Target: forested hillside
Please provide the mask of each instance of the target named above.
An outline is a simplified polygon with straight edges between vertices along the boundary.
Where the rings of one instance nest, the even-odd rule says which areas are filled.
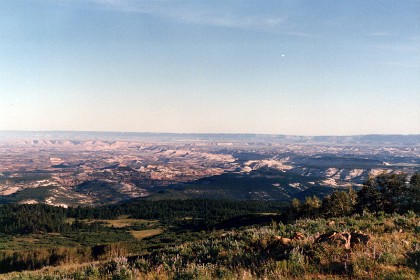
[[[328,276],[334,279],[351,278],[378,279],[415,279],[419,277],[420,249],[420,228],[419,211],[420,175],[382,174],[365,182],[361,190],[336,191],[323,198],[312,196],[300,201],[295,199],[288,205],[279,202],[265,201],[233,201],[200,199],[152,201],[140,200],[134,202],[98,207],[61,208],[43,205],[4,205],[0,207],[0,270],[7,279],[28,279],[131,279],[135,278],[204,279],[250,279],[267,277],[277,279],[324,277]],[[40,269],[46,266],[57,266],[47,270],[28,272],[14,272]]]

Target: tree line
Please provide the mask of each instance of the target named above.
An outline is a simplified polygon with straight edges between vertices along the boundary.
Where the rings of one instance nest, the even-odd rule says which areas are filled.
[[[184,227],[191,229],[208,229],[215,224],[239,215],[265,212],[280,213],[288,206],[283,202],[249,201],[236,201],[201,199],[189,199],[187,200],[170,200],[152,201],[144,200],[104,206],[90,207],[69,207],[68,209],[41,204],[28,205],[10,204],[0,206],[0,233],[9,234],[52,233],[65,233],[83,230],[90,231],[98,231],[104,228],[100,223],[93,223],[88,220],[103,219],[115,219],[123,214],[136,219],[158,220],[165,225]],[[73,222],[68,222],[68,218],[73,218]]]
[[[307,197],[304,202],[293,199],[289,210],[290,218],[295,218],[306,217],[310,218],[323,217],[332,217],[347,216],[356,213],[362,214],[366,212],[376,213],[380,212],[391,213],[402,213],[410,211],[420,213],[420,174],[416,173],[410,177],[406,174],[383,174],[370,178],[364,183],[362,188],[356,192],[352,187],[347,191],[335,191],[331,194],[321,199],[316,196]]]
[[[409,211],[420,212],[420,173],[411,176],[404,174],[383,174],[368,179],[360,190],[356,191],[351,188],[347,191],[336,191],[322,199],[315,196],[308,197],[302,202],[294,198],[288,207],[284,202],[251,200],[245,201],[216,200],[206,199],[168,200],[155,201],[143,200],[128,202],[119,204],[93,207],[70,207],[66,209],[61,207],[55,207],[42,204],[28,205],[9,204],[0,206],[0,233],[11,234],[50,233],[55,232],[64,233],[83,230],[98,231],[104,227],[97,223],[86,223],[82,220],[103,219],[114,219],[122,215],[127,215],[133,218],[158,220],[164,224],[185,227],[189,225],[189,229],[210,229],[216,224],[236,216],[257,213],[277,213],[282,215],[288,220],[301,217],[317,217],[322,216],[329,217],[349,215],[353,213],[374,212],[400,213]],[[69,223],[67,218],[74,218],[77,222]]]

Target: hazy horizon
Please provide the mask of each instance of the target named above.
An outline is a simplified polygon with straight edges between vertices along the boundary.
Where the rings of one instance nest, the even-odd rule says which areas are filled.
[[[271,133],[253,133],[223,132],[171,132],[159,131],[155,132],[147,131],[109,131],[101,130],[103,131],[85,130],[0,130],[0,133],[76,133],[80,133],[117,134],[163,134],[186,135],[258,135],[279,136],[312,137],[347,137],[370,136],[420,136],[420,133],[411,133],[407,134],[399,133],[390,134],[384,133],[358,134],[345,134],[341,135],[337,134],[293,134]]]
[[[122,132],[262,134],[316,136],[343,136],[377,134],[420,134],[420,1],[413,0],[401,1],[307,1],[295,0],[246,1],[88,0],[18,0],[1,2],[0,73],[0,130],[33,131],[85,131]]]

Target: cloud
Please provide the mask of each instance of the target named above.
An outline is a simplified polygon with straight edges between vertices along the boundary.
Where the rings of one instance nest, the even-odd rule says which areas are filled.
[[[241,15],[241,16],[230,13],[221,13],[205,11],[183,10],[179,11],[166,11],[159,15],[182,22],[200,25],[218,26],[219,27],[253,29],[275,29],[281,27],[287,18],[285,17],[266,16],[254,15],[247,16]]]
[[[287,12],[288,8],[286,4],[284,10],[274,9],[262,9],[259,7],[265,7],[257,0],[240,2],[236,0],[210,1],[168,0],[42,0],[58,3],[65,6],[82,8],[83,9],[105,9],[118,12],[143,14],[169,21],[177,23],[234,29],[253,30],[281,35],[300,37],[317,37],[317,34],[310,33],[303,31],[299,26],[299,22],[289,17]],[[290,0],[284,0],[285,3]]]
[[[388,32],[374,32],[369,34],[372,36],[375,37],[384,37],[392,35]]]
[[[139,4],[147,3],[147,1],[139,1],[119,0],[91,0],[91,1],[100,6],[107,8],[114,9],[127,12],[138,12],[139,10]],[[161,1],[157,1],[155,2],[159,2]]]
[[[381,63],[381,65],[389,66],[393,66],[407,68],[420,68],[420,64],[410,63],[394,62],[383,62],[385,63]]]
[[[301,36],[306,36],[307,34],[286,30],[287,17],[282,15],[256,14],[252,13],[246,14],[242,14],[234,10],[232,5],[230,5],[228,0],[222,8],[220,5],[216,8],[217,5],[209,5],[204,3],[189,1],[176,1],[160,0],[150,1],[142,0],[138,1],[128,0],[90,0],[97,5],[104,8],[127,12],[133,12],[146,14],[178,22],[189,24],[201,25],[241,29],[250,29],[278,31],[287,34]]]

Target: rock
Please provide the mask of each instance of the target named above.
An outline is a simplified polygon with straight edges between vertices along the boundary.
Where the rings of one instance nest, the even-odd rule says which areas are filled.
[[[290,244],[292,240],[291,239],[282,237],[280,240],[280,243],[283,245],[289,245]]]
[[[280,236],[276,236],[275,239],[276,240],[281,244],[284,245],[289,245],[291,243],[292,239],[287,238]]]
[[[338,233],[334,231],[335,232],[331,232],[323,234],[316,238],[315,243],[320,243],[329,241]]]
[[[296,231],[293,237],[293,239],[300,240],[304,239],[304,237],[303,233],[297,232]]]
[[[366,234],[361,233],[363,232],[357,231],[359,232],[351,232],[351,247],[355,246],[357,244],[362,244],[366,245],[369,241],[370,240],[370,236]]]
[[[347,249],[350,249],[351,245],[350,241],[351,237],[350,233],[342,232],[344,233],[340,233],[333,231],[335,232],[332,232],[320,235],[315,241],[315,243],[321,243],[326,242],[331,244],[342,245]]]
[[[351,234],[349,233],[343,233],[341,234],[342,236],[341,240],[344,240],[345,243],[344,244],[345,247],[348,251],[351,247]]]
[[[315,239],[315,243],[321,243],[326,242],[331,244],[342,245],[347,249],[349,249],[353,247],[357,244],[366,244],[370,241],[370,236],[362,233],[363,232],[353,232],[349,233],[345,232],[341,232],[341,233],[334,231],[335,232],[331,232],[320,235],[319,237]]]

